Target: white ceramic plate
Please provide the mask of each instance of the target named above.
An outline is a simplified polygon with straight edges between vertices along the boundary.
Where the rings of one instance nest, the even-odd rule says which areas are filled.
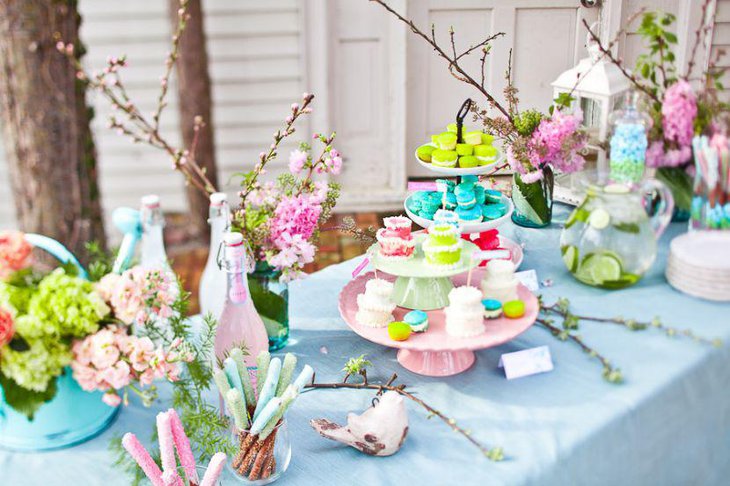
[[[498,219],[469,224],[462,224],[462,234],[478,233],[483,232],[501,225],[509,220],[514,209],[511,199],[503,195],[501,201],[507,208],[507,213]],[[423,228],[429,228],[433,223],[433,221],[419,216],[409,210],[407,202],[414,194],[410,194],[404,203],[404,206],[406,213],[411,220]]]
[[[451,176],[476,175],[481,175],[490,173],[494,171],[496,167],[504,161],[504,155],[499,148],[495,147],[497,150],[497,156],[494,162],[487,165],[470,168],[461,168],[457,167],[449,168],[436,166],[430,163],[424,162],[417,157],[417,152],[414,151],[414,156],[417,162],[423,167],[436,173]]]

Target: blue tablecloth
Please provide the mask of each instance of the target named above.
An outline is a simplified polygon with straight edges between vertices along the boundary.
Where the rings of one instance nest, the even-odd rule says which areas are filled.
[[[576,312],[608,316],[620,315],[648,319],[658,314],[667,324],[694,329],[696,333],[725,339],[720,349],[678,338],[670,339],[652,330],[635,333],[607,324],[582,324],[581,335],[624,371],[625,384],[613,385],[601,380],[601,366],[573,345],[557,341],[543,329],[534,327],[509,344],[477,352],[476,366],[457,376],[442,379],[419,376],[404,370],[395,360],[395,351],[363,341],[346,327],[337,311],[337,296],[359,259],[333,266],[291,285],[292,344],[285,348],[315,367],[319,381],[339,380],[345,359],[365,352],[375,365],[370,378],[387,378],[393,371],[421,397],[456,420],[484,444],[503,446],[506,457],[502,463],[493,463],[481,456],[478,450],[437,419],[428,420],[425,411],[409,403],[410,433],[401,452],[389,458],[372,458],[318,436],[308,425],[309,419],[325,417],[343,423],[348,411],[361,411],[370,405],[372,394],[364,391],[313,391],[305,393],[288,415],[293,447],[292,463],[279,485],[340,484],[358,485],[417,484],[655,485],[729,484],[730,474],[730,305],[696,300],[670,288],[663,277],[668,241],[684,229],[675,224],[662,239],[661,252],[650,273],[637,286],[616,292],[585,287],[573,280],[563,267],[558,246],[559,224],[550,229],[530,230],[510,226],[502,232],[525,244],[525,259],[522,269],[537,269],[539,280],[552,279],[553,285],[540,290],[549,303],[559,296],[569,297]],[[124,410],[112,428],[95,439],[72,449],[36,454],[0,452],[0,485],[121,485],[129,482],[112,468],[107,446],[111,435],[131,431],[147,438],[162,403],[148,410],[136,402]],[[551,372],[507,382],[497,364],[502,353],[549,344],[556,368]]]

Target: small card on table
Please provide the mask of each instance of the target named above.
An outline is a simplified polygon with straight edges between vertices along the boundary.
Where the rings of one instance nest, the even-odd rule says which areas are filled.
[[[500,359],[499,366],[504,368],[506,379],[513,379],[531,375],[550,371],[554,368],[548,346],[541,346],[520,351],[503,354]]]
[[[536,272],[534,269],[532,270],[523,271],[515,273],[515,277],[532,292],[536,292],[539,291],[539,285]]]

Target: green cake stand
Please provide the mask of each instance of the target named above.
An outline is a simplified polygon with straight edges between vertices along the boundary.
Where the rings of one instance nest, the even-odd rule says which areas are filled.
[[[393,260],[380,256],[378,243],[374,244],[368,251],[371,255],[371,262],[375,269],[397,277],[394,283],[393,301],[400,307],[427,311],[442,308],[448,305],[448,294],[453,287],[451,277],[468,271],[480,264],[479,260],[472,261],[472,254],[479,249],[475,244],[462,239],[462,247],[461,260],[455,265],[442,268],[438,266],[427,263],[422,248],[422,244],[429,235],[423,234],[414,234],[416,245],[413,257],[407,260]]]

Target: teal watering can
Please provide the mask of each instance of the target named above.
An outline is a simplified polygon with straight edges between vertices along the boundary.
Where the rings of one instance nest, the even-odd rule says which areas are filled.
[[[115,419],[119,411],[119,407],[110,407],[102,401],[103,392],[85,392],[72,377],[72,371],[68,366],[56,380],[57,392],[53,399],[40,407],[32,420],[10,408],[5,401],[2,385],[0,388],[0,447],[20,451],[37,451],[68,447],[89,440],[104,431]],[[26,240],[35,247],[44,250],[64,264],[70,263],[77,267],[81,278],[87,279],[88,275],[75,256],[59,242],[45,236],[34,234],[25,234]]]

